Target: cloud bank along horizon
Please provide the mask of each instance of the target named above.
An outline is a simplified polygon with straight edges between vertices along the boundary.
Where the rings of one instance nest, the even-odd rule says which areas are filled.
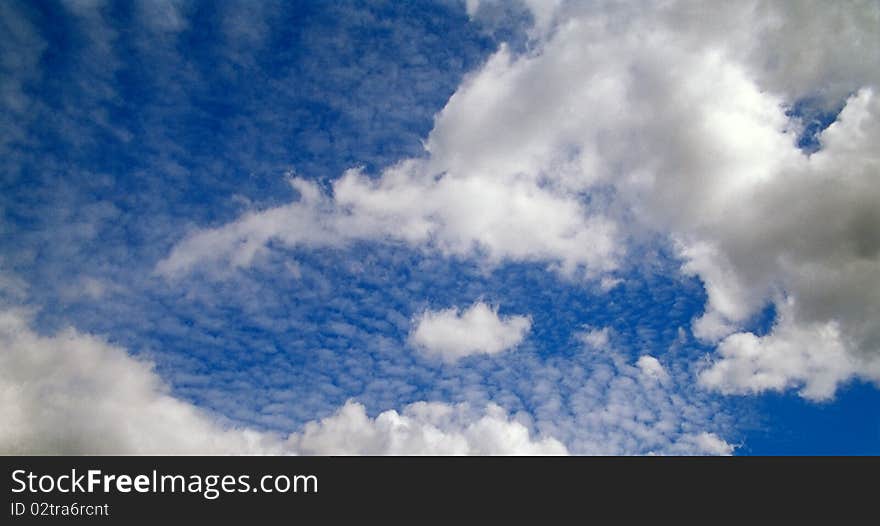
[[[856,380],[880,384],[880,105],[878,94],[880,6],[877,2],[746,2],[710,8],[680,1],[643,4],[470,1],[463,5],[434,5],[432,15],[471,30],[481,58],[455,74],[434,71],[450,85],[445,97],[413,93],[435,78],[425,70],[438,54],[402,51],[369,58],[379,64],[408,63],[393,79],[425,73],[396,94],[365,88],[377,68],[367,63],[360,72],[344,50],[395,31],[437,31],[436,21],[414,29],[410,13],[343,10],[339,19],[365,20],[377,33],[360,34],[343,20],[337,50],[290,69],[335,80],[287,119],[307,119],[312,133],[286,143],[270,117],[223,106],[259,107],[263,94],[246,90],[234,99],[213,94],[200,101],[193,134],[214,120],[246,131],[226,164],[253,171],[228,175],[243,186],[194,203],[178,196],[182,179],[207,169],[221,189],[228,179],[210,156],[192,156],[156,139],[139,175],[131,201],[108,197],[91,202],[72,233],[91,241],[109,220],[127,223],[106,256],[74,260],[95,265],[97,272],[50,266],[40,248],[64,233],[51,231],[30,246],[33,256],[4,256],[3,389],[6,429],[0,443],[9,452],[217,452],[335,454],[731,454],[746,422],[738,401],[771,391],[831,405],[840,388]],[[230,68],[224,81],[240,89],[246,71],[267,72],[270,45],[286,46],[273,22],[281,5],[222,14],[219,24],[230,38],[222,50],[195,40],[205,15],[182,5],[155,3],[168,9],[128,14],[141,33],[130,46],[161,43],[156,60],[216,62]],[[117,77],[92,59],[122,47],[107,7],[72,4],[67,7],[87,42],[78,76],[106,75],[87,139],[101,145],[105,134],[151,136],[146,118],[121,123],[113,114]],[[4,55],[14,72],[4,84],[4,105],[13,112],[47,103],[30,91],[46,61],[45,41],[22,21],[40,17],[4,7],[3,22],[17,29]],[[4,144],[25,178],[36,162],[20,152],[48,140],[23,123],[3,122]],[[342,158],[332,146],[373,126],[390,128],[363,160]],[[291,148],[327,154],[341,164],[340,176],[284,167]],[[391,104],[433,115],[421,136],[402,121],[380,120]],[[147,319],[147,328],[94,320],[87,310],[112,308]],[[336,90],[351,78],[361,78],[371,104],[348,104]],[[61,304],[53,331],[20,304],[40,307],[39,297]],[[264,81],[263,89],[301,89],[310,83],[295,76]],[[13,235],[27,230],[27,217],[6,213]],[[402,137],[421,144],[379,157]],[[119,166],[111,162],[92,177],[112,180]],[[54,417],[88,410],[92,418],[70,418],[59,428]],[[256,173],[265,173],[269,188],[248,188]],[[347,129],[337,129],[329,116],[357,120]],[[62,133],[83,124],[73,119],[50,128]],[[181,87],[206,89],[197,77]],[[40,287],[62,273],[68,282]],[[118,251],[137,250],[133,265]],[[167,209],[147,197],[164,196]]]

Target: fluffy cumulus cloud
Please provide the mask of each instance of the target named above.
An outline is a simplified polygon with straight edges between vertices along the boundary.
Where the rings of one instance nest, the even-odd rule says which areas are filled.
[[[545,261],[568,276],[581,272],[593,277],[616,268],[618,254],[613,223],[600,214],[591,214],[586,206],[573,195],[544,187],[529,178],[516,175],[499,179],[475,174],[435,173],[424,160],[406,160],[386,170],[377,181],[357,169],[350,170],[332,184],[332,195],[323,194],[316,183],[297,178],[291,181],[300,195],[299,200],[287,205],[248,214],[229,224],[212,229],[194,231],[178,244],[157,266],[158,273],[168,277],[181,276],[200,264],[223,268],[247,266],[274,241],[292,247],[316,247],[339,246],[358,240],[405,242],[447,255],[474,256],[492,265],[509,260]]]
[[[41,336],[30,329],[27,316],[20,311],[5,310],[0,313],[0,407],[3,425],[0,431],[0,452],[7,454],[164,454],[276,453],[281,451],[280,443],[272,437],[254,431],[227,429],[215,419],[189,404],[174,398],[148,364],[130,357],[125,351],[100,339],[69,329],[52,336]]]
[[[532,16],[543,29],[532,33],[531,51],[518,55],[503,46],[461,85],[438,116],[425,145],[429,156],[402,162],[373,178],[353,170],[335,182],[329,196],[300,181],[301,201],[245,216],[232,224],[191,234],[157,268],[166,274],[187,270],[200,261],[221,259],[244,265],[273,239],[290,244],[340,243],[350,239],[390,239],[488,260],[539,260],[570,275],[581,269],[597,276],[615,269],[630,240],[647,229],[667,235],[683,259],[683,271],[701,277],[709,297],[705,314],[693,324],[698,337],[722,344],[718,363],[706,383],[729,391],[751,391],[801,385],[809,397],[831,397],[837,384],[853,376],[879,381],[880,340],[880,187],[877,183],[880,122],[878,83],[880,8],[876,2],[753,2],[708,7],[680,1],[636,5],[563,3],[551,14],[543,4]],[[844,107],[836,121],[819,135],[820,150],[810,156],[796,145],[805,124],[789,110],[804,99],[821,108]],[[750,318],[771,302],[790,311],[771,336],[750,347],[762,356],[751,368],[731,363],[754,338],[741,331]],[[840,338],[822,338],[798,355],[813,357],[800,367],[770,366],[790,359],[800,336],[814,330],[837,332]],[[480,2],[470,2],[469,13],[479,13]],[[772,368],[774,381],[758,378]]]
[[[474,354],[495,354],[513,348],[521,343],[531,328],[531,321],[529,317],[521,315],[499,317],[497,308],[478,301],[463,311],[455,307],[438,311],[425,310],[414,322],[415,326],[410,335],[410,342],[429,356],[437,357],[449,362]]]
[[[754,192],[754,199],[746,206],[730,207],[727,222],[720,221],[708,231],[713,241],[703,241],[706,250],[685,249],[685,254],[694,254],[688,265],[705,279],[710,295],[710,310],[706,316],[722,319],[722,326],[735,327],[736,322],[753,313],[763,302],[774,300],[779,316],[772,334],[755,347],[764,366],[756,366],[754,376],[740,374],[724,376],[747,391],[802,385],[804,395],[819,399],[832,396],[838,383],[854,376],[877,381],[880,362],[880,265],[880,193],[876,184],[880,168],[879,158],[873,145],[880,139],[880,105],[873,88],[863,88],[849,98],[837,121],[821,134],[822,150],[791,164]],[[743,370],[729,361],[743,354],[749,342],[760,341],[738,332],[721,341],[722,357],[716,372],[729,367]],[[710,336],[721,337],[728,331],[710,331]],[[764,377],[769,365],[775,380]]]
[[[589,375],[580,367],[565,371],[556,381],[568,383],[579,377],[569,410],[561,410],[548,392],[547,407],[539,407],[534,417],[522,412],[512,415],[493,402],[481,407],[469,403],[417,402],[370,417],[362,404],[350,400],[330,416],[306,423],[300,431],[288,435],[233,426],[221,418],[173,396],[148,363],[131,357],[126,351],[99,338],[68,329],[47,337],[34,332],[24,312],[6,309],[0,315],[0,416],[4,423],[0,432],[0,452],[8,454],[371,454],[552,455],[574,453],[611,454],[633,453],[692,454],[730,454],[734,448],[706,428],[712,415],[711,407],[682,395],[656,360],[649,363],[644,356],[633,366],[611,350],[596,356],[594,348],[585,348],[583,356],[589,359]],[[545,390],[560,371],[553,367],[543,367],[530,380],[535,390]],[[661,370],[665,381],[657,382]]]
[[[846,341],[839,323],[835,321],[804,323],[796,323],[791,319],[793,305],[790,301],[784,308],[772,333],[760,337],[750,333],[736,333],[725,338],[718,347],[720,358],[700,373],[699,379],[702,384],[729,394],[755,393],[767,390],[781,391],[793,387],[799,387],[799,392],[803,397],[814,400],[824,400],[833,396],[838,384],[854,376],[877,378],[880,373],[876,359],[865,364],[849,351],[851,344]]]
[[[337,413],[320,421],[308,423],[302,432],[284,437],[274,433],[237,428],[172,395],[148,363],[132,358],[122,349],[103,340],[68,329],[52,336],[42,336],[31,330],[26,313],[6,309],[0,313],[0,361],[0,453],[9,454],[467,454],[566,454],[565,445],[550,437],[535,438],[526,425],[510,418],[497,404],[480,411],[465,404],[415,403],[404,407],[401,413],[391,410],[370,419],[362,405],[349,401]]]
[[[839,383],[855,376],[877,381],[880,349],[880,193],[877,145],[880,136],[877,63],[880,8],[875,2],[829,3],[744,2],[718,9],[670,2],[652,6],[562,6],[561,22],[538,36],[533,52],[517,56],[504,46],[466,80],[438,115],[426,145],[428,159],[406,161],[373,179],[352,171],[334,184],[334,197],[324,200],[330,215],[315,222],[336,225],[325,239],[390,238],[435,247],[446,253],[501,259],[546,260],[569,274],[580,268],[598,272],[613,270],[623,249],[621,227],[655,229],[670,236],[684,262],[682,270],[702,278],[709,296],[705,314],[693,324],[696,335],[709,341],[722,341],[718,365],[703,378],[735,370],[705,384],[731,391],[752,391],[801,385],[805,397],[830,397]],[[286,240],[297,221],[271,219],[284,208],[250,216],[220,229],[198,232],[179,246],[159,267],[169,272],[186,266],[201,245],[212,254],[249,255],[273,238]],[[796,145],[804,124],[788,110],[806,97],[823,107],[844,106],[836,122],[818,136],[821,150],[809,156]],[[739,330],[768,302],[789,311],[770,336],[760,340]],[[801,336],[815,330],[839,333],[839,338],[823,338],[798,354],[805,362],[796,367],[769,365],[789,362]],[[750,368],[736,361],[749,343],[762,358]],[[601,208],[584,195],[608,197]],[[535,20],[553,20],[547,13],[535,11]],[[769,368],[775,381],[762,378]]]
[[[155,273],[173,282],[197,271],[227,277],[272,255],[273,248],[337,248],[365,242],[407,245],[428,254],[473,261],[490,268],[509,262],[540,263],[578,287],[586,278],[608,292],[658,239],[675,250],[684,273],[701,279],[708,300],[690,327],[697,338],[717,347],[705,364],[684,364],[652,350],[621,353],[611,329],[596,329],[575,336],[584,346],[567,362],[515,352],[504,356],[529,364],[528,374],[506,379],[531,394],[528,414],[509,415],[502,407],[516,406],[517,395],[497,385],[495,406],[417,402],[372,416],[354,400],[289,437],[235,428],[173,396],[147,365],[104,341],[70,330],[49,337],[33,332],[23,314],[6,310],[0,317],[0,388],[4,425],[0,432],[0,449],[12,452],[289,452],[320,453],[732,453],[735,448],[717,435],[709,389],[730,395],[792,390],[811,400],[831,399],[840,385],[855,378],[880,383],[880,29],[880,3],[869,0],[839,2],[750,0],[711,6],[673,0],[660,2],[522,2],[533,23],[524,46],[502,45],[463,81],[436,116],[422,153],[376,171],[352,167],[327,184],[292,176],[295,201],[245,213],[226,224],[190,227],[156,263]],[[474,354],[497,354],[521,344],[533,321],[522,315],[500,316],[497,309],[479,301],[468,308],[424,312],[415,318],[408,343],[454,370],[457,359]],[[11,24],[10,9],[0,7],[0,26],[8,28],[19,51],[0,50],[3,71],[16,71],[0,84],[0,102],[15,119],[28,113],[24,87],[40,73],[20,65],[45,47],[27,24]],[[187,16],[172,3],[155,3],[142,9],[158,35],[185,30]],[[467,1],[467,13],[476,21],[493,16],[497,1]],[[777,316],[767,333],[750,332],[756,317],[771,305]],[[808,120],[818,111],[837,116],[821,131]],[[13,143],[19,126],[12,122],[0,148]],[[90,282],[83,285],[96,297],[111,291]]]
[[[422,455],[559,455],[568,453],[565,445],[553,438],[534,439],[525,425],[509,418],[505,411],[496,405],[489,405],[484,413],[476,413],[466,405],[452,405],[436,402],[432,403],[420,402],[409,405],[400,413],[394,410],[386,411],[371,419],[367,415],[363,406],[349,401],[333,415],[320,421],[307,424],[301,434],[291,437],[290,441],[298,451],[308,454],[335,455],[375,455],[379,454]]]
[[[880,6],[876,3],[745,2],[717,9],[669,1],[652,6],[565,6],[553,33],[528,55],[514,56],[504,47],[462,85],[441,113],[426,144],[437,170],[497,174],[524,173],[564,192],[578,192],[603,183],[615,188],[611,199],[633,214],[629,229],[650,228],[669,235],[684,261],[683,270],[702,278],[709,296],[705,314],[694,323],[695,334],[709,341],[723,341],[718,366],[704,376],[706,384],[734,392],[802,386],[805,397],[831,397],[839,383],[855,376],[877,381],[880,350],[880,201],[877,144],[880,139],[880,103],[877,98],[880,27]],[[788,110],[804,98],[821,107],[844,106],[836,121],[818,137],[821,150],[809,156],[796,145],[804,124]],[[771,336],[759,340],[738,330],[770,302],[786,312]],[[751,368],[732,362],[753,339],[762,343],[751,347],[761,358]],[[839,336],[814,339],[806,351],[800,345],[805,335],[816,331]]]
[[[654,455],[729,455],[736,448],[722,437],[729,428],[708,394],[694,385],[692,371],[682,366],[666,368],[655,357],[644,355],[633,361],[611,342],[606,329],[581,334],[572,360],[552,359],[548,362],[530,364],[523,373],[514,372],[522,386],[522,394],[535,404],[527,411],[507,412],[497,404],[490,402],[480,411],[474,403],[416,402],[399,410],[387,410],[371,418],[360,403],[349,401],[333,415],[307,424],[286,442],[291,449],[308,454],[375,454],[386,452],[405,454],[531,454]],[[589,343],[596,334],[606,334],[600,349]],[[507,399],[501,392],[498,400]]]

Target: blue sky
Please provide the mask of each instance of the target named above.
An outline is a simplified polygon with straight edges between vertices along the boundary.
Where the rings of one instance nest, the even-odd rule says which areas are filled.
[[[369,418],[420,402],[500,407],[504,423],[521,422],[533,436],[557,440],[573,453],[880,454],[880,394],[874,384],[876,294],[846,296],[857,280],[879,276],[870,242],[862,257],[869,269],[835,283],[805,282],[800,267],[759,265],[748,251],[775,243],[713,220],[683,217],[702,206],[643,200],[642,194],[700,193],[706,175],[696,183],[663,182],[664,172],[680,169],[660,155],[636,156],[670,142],[634,139],[631,154],[604,160],[605,150],[617,151],[608,137],[676,132],[692,124],[668,101],[663,114],[618,130],[593,107],[574,109],[573,123],[554,135],[541,115],[551,113],[551,86],[526,82],[543,61],[564,49],[565,38],[590,38],[590,27],[563,28],[567,20],[589,19],[577,6],[560,9],[543,27],[543,10],[509,2],[5,2],[0,8],[0,151],[4,158],[0,193],[0,298],[6,308],[26,309],[27,330],[51,343],[72,326],[78,338],[93,335],[137,360],[148,360],[170,397],[194,407],[222,428],[307,437],[307,424],[331,418],[350,400],[362,405]],[[540,147],[529,197],[550,189],[555,208],[585,211],[578,228],[595,218],[609,221],[615,249],[586,253],[578,245],[530,243],[529,233],[511,239],[469,225],[447,234],[454,218],[482,211],[447,212],[459,200],[430,188],[395,200],[401,214],[388,218],[369,208],[370,185],[393,179],[388,174],[401,160],[416,167],[407,182],[456,177],[462,165],[483,169],[467,181],[493,174],[511,143],[514,156],[544,138],[513,139],[495,148],[493,125],[555,136],[597,137],[595,144],[567,140]],[[857,67],[836,69],[833,52],[808,65],[814,70],[763,70],[755,56],[730,58],[746,80],[719,72],[717,104],[747,81],[774,94],[773,103],[744,96],[737,107],[781,108],[766,119],[787,123],[792,150],[780,159],[824,150],[822,132],[877,81]],[[832,389],[803,395],[824,366],[774,370],[767,374],[790,375],[774,385],[737,377],[699,380],[708,365],[738,357],[736,334],[767,341],[764,353],[791,352],[787,343],[769,339],[826,323],[840,329],[848,369],[835,363]],[[286,238],[288,218],[263,242],[255,258],[241,265],[194,255],[196,262],[171,277],[160,270],[200,234],[225,231],[251,216],[298,208],[308,192],[290,180],[312,183],[325,198],[316,206],[317,222]],[[410,338],[422,315],[484,304],[493,312],[492,322],[503,331],[517,315],[529,318],[529,331],[499,353],[478,350],[458,360],[434,360]],[[778,194],[801,200],[790,210],[869,210],[874,196],[825,202],[773,188],[757,190],[759,203]],[[750,283],[731,293],[745,307],[728,309],[705,285],[729,292],[720,275],[767,283],[766,290]],[[419,222],[421,205],[438,224],[426,241],[397,233]],[[813,248],[801,249],[799,234],[780,230],[793,247],[773,261],[799,254],[823,271]],[[472,125],[466,119],[509,103],[520,120],[492,122],[494,113]],[[707,338],[694,322],[718,311],[723,335]],[[641,183],[626,178],[655,167],[659,190],[631,190]],[[354,224],[380,225],[355,234],[322,225],[355,216]],[[341,180],[348,169],[357,195],[343,209]],[[695,247],[721,247],[727,259],[700,260]],[[686,449],[701,435],[734,447]],[[488,95],[499,99],[470,106],[469,97],[486,81]],[[702,44],[669,44],[674,53],[702,54]],[[833,351],[811,350],[801,360],[824,364]],[[557,155],[578,159],[577,169],[558,168]],[[865,223],[859,239],[874,239],[878,224]],[[717,169],[736,178],[753,164]],[[487,147],[459,154],[469,141],[486,140]],[[766,142],[746,147],[763,163]],[[719,166],[740,141],[718,148]],[[671,35],[690,34],[687,22],[672,24]],[[636,101],[624,105],[627,114],[648,111]],[[792,300],[789,327],[778,312]],[[661,364],[660,374],[643,365],[642,356]],[[840,291],[831,302],[821,295],[828,287]],[[827,37],[843,54],[850,43]],[[247,232],[236,242],[249,243],[257,234]],[[876,183],[876,163],[864,172]],[[597,144],[600,161],[586,155]],[[589,55],[573,62],[592,67]]]

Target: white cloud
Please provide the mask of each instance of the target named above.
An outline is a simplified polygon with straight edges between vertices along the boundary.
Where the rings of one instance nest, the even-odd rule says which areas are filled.
[[[522,378],[536,404],[528,415],[518,412],[514,418],[491,402],[484,411],[475,411],[475,404],[414,403],[398,411],[386,411],[372,418],[367,415],[363,406],[353,401],[348,402],[333,415],[311,423],[289,440],[290,447],[305,454],[485,454],[583,454],[602,455],[643,454],[688,455],[730,455],[736,449],[714,431],[724,427],[718,408],[708,401],[705,392],[695,388],[689,372],[664,368],[655,357],[643,356],[632,365],[611,345],[606,345],[605,352],[597,353],[591,348],[583,348],[577,361],[565,361],[564,369],[551,362],[528,367],[529,373]],[[563,403],[560,385],[571,387]]]
[[[649,379],[664,382],[668,379],[668,374],[657,358],[649,355],[643,355],[637,360],[636,365],[644,376]]]
[[[482,0],[465,0],[465,5],[466,11],[469,17],[474,17],[480,6]]]
[[[329,203],[315,184],[299,179],[292,179],[291,184],[300,194],[300,201],[261,212],[252,212],[221,228],[196,231],[187,237],[173,249],[170,255],[157,265],[157,272],[166,276],[178,276],[189,271],[198,263],[211,263],[220,266],[242,267],[249,266],[258,255],[266,250],[266,243],[275,238],[291,246],[300,245],[323,246],[338,244],[345,240],[345,232],[339,232],[335,216],[326,214]]]
[[[837,384],[855,376],[880,382],[880,251],[880,191],[874,181],[880,170],[880,159],[874,146],[880,139],[880,105],[872,89],[863,89],[850,98],[838,120],[821,135],[823,150],[792,163],[754,191],[754,197],[718,211],[725,220],[702,226],[700,237],[711,240],[713,250],[695,255],[694,247],[706,242],[694,241],[682,253],[689,260],[688,267],[703,278],[710,296],[706,314],[695,324],[696,334],[716,340],[737,331],[739,324],[769,301],[774,302],[780,318],[770,335],[761,338],[741,333],[727,337],[719,347],[723,359],[706,382],[727,392],[751,392],[805,385],[800,393],[809,398],[832,397]],[[721,330],[706,329],[717,324]]]
[[[391,240],[494,263],[509,260],[545,261],[567,276],[582,272],[607,283],[625,251],[624,243],[646,228],[670,236],[684,261],[683,270],[700,277],[709,296],[705,314],[693,325],[697,336],[714,342],[736,333],[767,304],[789,305],[791,332],[834,326],[842,337],[811,349],[809,368],[772,367],[787,386],[832,380],[834,385],[855,374],[880,383],[880,224],[880,155],[875,145],[880,143],[880,45],[880,6],[875,2],[738,2],[717,6],[672,1],[645,5],[564,3],[554,12],[535,9],[535,19],[549,27],[527,54],[516,56],[503,46],[480,69],[467,77],[438,116],[425,143],[429,157],[405,161],[372,179],[353,170],[334,183],[332,197],[301,181],[304,198],[296,203],[245,216],[230,225],[196,232],[178,245],[157,270],[171,276],[210,261],[246,265],[271,241],[312,246],[343,243],[353,239]],[[822,150],[809,156],[796,147],[796,134],[803,124],[785,113],[800,97],[813,97],[826,108],[846,104],[836,123],[820,134]]]
[[[603,350],[608,348],[610,340],[611,329],[607,327],[600,329],[593,329],[580,333],[577,335],[580,340],[588,346],[594,349]]]
[[[518,176],[497,179],[476,174],[435,175],[423,161],[412,160],[387,168],[379,180],[374,180],[357,170],[350,170],[333,184],[333,196],[323,195],[315,184],[298,178],[292,181],[301,196],[299,201],[260,212],[252,212],[223,227],[195,231],[176,246],[168,257],[158,264],[156,272],[169,277],[179,276],[199,265],[212,264],[220,268],[249,266],[272,240],[290,246],[337,246],[359,239],[386,240],[404,242],[448,255],[477,257],[491,264],[509,260],[547,261],[563,274],[572,275],[584,270],[590,276],[614,270],[619,255],[614,224],[600,215],[591,215],[575,195],[542,187],[534,180]]]
[[[751,333],[736,333],[725,338],[718,347],[719,358],[701,372],[699,379],[705,385],[729,394],[759,393],[767,390],[780,391],[792,387],[799,387],[801,396],[814,400],[825,400],[831,398],[839,384],[853,377],[876,378],[880,375],[880,365],[875,361],[867,368],[849,353],[838,322],[796,323],[791,303],[780,313],[780,317],[772,333],[759,337]]]
[[[400,413],[392,410],[381,413],[374,418],[368,418],[364,406],[350,401],[331,416],[319,421],[307,424],[301,434],[291,437],[290,442],[294,448],[304,454],[337,455],[556,455],[568,454],[565,445],[552,438],[533,439],[527,427],[516,421],[509,419],[505,411],[496,405],[490,405],[484,413],[475,412],[468,406],[420,402],[409,405]]]
[[[701,432],[702,433],[690,434],[684,436],[670,448],[668,454],[679,455],[707,455],[722,456],[731,455],[736,448],[713,433]]]
[[[476,354],[496,354],[514,348],[522,342],[531,327],[530,317],[520,315],[500,317],[496,308],[479,301],[463,311],[455,307],[438,311],[426,310],[414,321],[415,325],[409,337],[410,342],[423,351],[426,355],[438,357],[448,362],[452,362],[464,357]]]
[[[821,0],[791,0],[780,2],[769,0],[755,3],[751,20],[761,29],[760,40],[742,48],[748,51],[748,59],[758,73],[762,84],[793,97],[806,96],[819,96],[832,103],[847,96],[862,86],[877,85],[880,80],[880,71],[876,66],[880,61],[880,47],[875,45],[880,27],[880,5],[871,0],[851,0],[844,2],[825,2]],[[745,5],[739,9],[747,10],[753,6]]]
[[[768,303],[793,311],[786,324],[795,332],[809,332],[816,327],[838,327],[841,337],[813,342],[809,355],[799,354],[800,366],[769,367],[783,377],[782,386],[825,384],[824,397],[852,375],[880,382],[880,214],[880,187],[875,183],[880,167],[876,145],[880,140],[880,103],[877,98],[880,25],[880,6],[875,2],[740,2],[720,7],[678,2],[643,5],[563,5],[557,27],[535,52],[515,58],[504,48],[459,88],[439,117],[426,145],[440,169],[531,174],[559,187],[592,191],[598,183],[616,188],[611,201],[632,212],[637,221],[627,225],[634,232],[645,226],[669,234],[684,261],[683,270],[702,278],[709,296],[705,314],[693,323],[696,336],[715,342],[736,332]],[[826,108],[846,102],[837,122],[821,134],[822,151],[808,156],[795,145],[796,131],[803,125],[785,112],[800,97],[813,97]],[[761,354],[779,347],[768,343],[788,339],[780,335],[778,340],[762,339]]]
[[[576,412],[568,414],[555,409],[548,415],[540,406],[534,419],[522,414],[512,417],[496,404],[479,405],[417,402],[370,418],[361,404],[350,400],[331,416],[307,423],[300,432],[286,436],[235,427],[191,404],[175,398],[150,366],[103,340],[68,329],[52,336],[38,335],[29,326],[27,316],[18,310],[3,310],[0,319],[0,452],[8,454],[471,454],[487,455],[587,453],[591,454],[658,453],[671,454],[726,454],[723,440],[699,428],[713,412],[692,403],[674,391],[675,384],[639,383],[640,369],[621,362],[614,354],[603,354],[571,398]],[[550,389],[545,398],[552,399],[555,388],[548,381],[553,369],[542,368],[529,381],[536,390]]]
[[[586,335],[601,335],[602,331],[595,330],[581,335],[583,346],[572,360],[554,362],[532,368],[524,380],[533,390],[535,427],[544,434],[558,438],[575,454],[611,455],[640,454],[730,454],[734,449],[717,434],[726,432],[725,418],[710,394],[695,385],[693,374],[680,365],[664,367],[657,358],[645,354],[632,363],[629,357],[607,342],[599,353]],[[563,396],[559,386],[571,387]]]
[[[148,364],[132,358],[125,351],[102,340],[69,329],[54,336],[41,336],[30,329],[26,316],[19,311],[0,311],[0,422],[0,452],[7,454],[183,454],[276,453],[282,450],[280,441],[269,435],[247,430],[225,428],[213,418],[189,404],[173,398]]]
[[[350,401],[335,414],[320,421],[308,423],[302,433],[283,437],[276,434],[232,427],[191,404],[173,397],[149,365],[100,339],[68,329],[54,336],[40,336],[29,327],[27,316],[18,310],[0,310],[0,432],[0,454],[503,454],[566,454],[566,447],[552,437],[533,439],[527,426],[509,418],[501,408],[491,403],[483,412],[469,406],[419,402],[404,407],[400,413],[391,410],[369,419],[362,405]]]

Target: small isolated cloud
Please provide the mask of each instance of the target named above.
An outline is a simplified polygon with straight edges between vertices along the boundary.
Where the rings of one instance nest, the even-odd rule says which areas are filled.
[[[610,330],[607,326],[601,329],[594,329],[584,332],[578,334],[577,337],[581,342],[591,348],[599,350],[603,350],[608,348],[610,340]]]
[[[438,357],[447,362],[453,362],[461,358],[476,354],[496,354],[510,349],[520,344],[531,328],[531,321],[529,317],[520,315],[500,317],[496,308],[479,301],[462,312],[456,307],[438,311],[425,310],[415,321],[415,327],[410,335],[410,342],[429,356]]]
[[[643,355],[637,360],[636,365],[639,369],[644,377],[654,380],[665,382],[668,378],[667,372],[657,358],[649,355]]]

